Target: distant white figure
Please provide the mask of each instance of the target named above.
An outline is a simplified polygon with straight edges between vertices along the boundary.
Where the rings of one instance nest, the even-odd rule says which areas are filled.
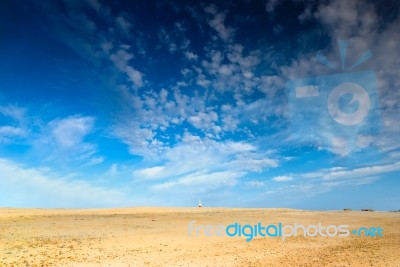
[[[202,206],[201,200],[199,200],[199,202],[198,207],[201,208]]]

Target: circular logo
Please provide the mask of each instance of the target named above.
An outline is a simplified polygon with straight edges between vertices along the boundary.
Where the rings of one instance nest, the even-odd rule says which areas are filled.
[[[328,98],[328,109],[329,113],[334,120],[339,123],[345,125],[355,125],[361,123],[367,115],[369,111],[370,107],[370,99],[368,93],[360,85],[353,83],[346,82],[348,83],[343,83],[335,87],[331,92]],[[358,108],[355,112],[351,113],[346,113],[341,110],[339,106],[339,102],[340,98],[347,94],[351,94],[352,98],[351,103],[358,102]]]

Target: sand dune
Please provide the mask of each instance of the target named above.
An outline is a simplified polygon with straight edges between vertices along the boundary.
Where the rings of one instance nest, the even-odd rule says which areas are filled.
[[[400,266],[400,213],[379,212],[335,211],[326,212],[277,209],[168,208],[144,208],[135,208],[86,210],[66,209],[16,209],[6,208],[0,209],[0,266]],[[348,224],[352,230],[362,226],[383,228],[383,236],[369,237],[352,235],[347,237],[289,237],[283,241],[279,238],[257,237],[247,243],[244,237],[211,236],[188,234],[188,223],[193,220],[197,224],[227,225],[234,222],[254,224],[261,222],[266,224],[281,222],[287,224],[300,223],[306,225],[320,223],[328,225]]]

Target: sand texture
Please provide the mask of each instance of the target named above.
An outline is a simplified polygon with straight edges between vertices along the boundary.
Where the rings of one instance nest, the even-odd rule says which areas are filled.
[[[233,209],[211,208],[136,208],[89,210],[55,209],[22,209],[0,208],[0,266],[388,266],[400,266],[400,213],[390,212],[330,211],[308,211],[281,209]],[[188,235],[188,223],[192,220],[196,220],[196,224],[229,224],[234,222],[254,224],[261,222],[266,224],[281,222],[286,224],[301,223],[305,225],[321,223],[326,224],[350,224],[350,229],[363,226],[379,226],[383,228],[384,237],[306,237],[302,236],[290,237],[283,241],[279,238],[258,237],[249,242],[243,237],[213,237]]]

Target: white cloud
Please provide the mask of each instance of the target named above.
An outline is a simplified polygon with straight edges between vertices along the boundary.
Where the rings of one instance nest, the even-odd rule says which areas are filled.
[[[113,135],[122,140],[126,144],[128,145],[130,154],[139,155],[143,156],[147,158],[154,158],[158,156],[158,154],[163,152],[164,148],[163,143],[155,139],[154,140],[155,133],[151,129],[142,127],[138,123],[133,123],[129,124],[123,124],[115,126],[113,130]]]
[[[116,23],[119,28],[125,35],[129,36],[130,31],[132,27],[131,23],[124,17],[121,15],[120,15],[115,19],[116,21]]]
[[[2,175],[2,179],[0,179],[0,200],[3,206],[24,207],[53,207],[108,207],[126,205],[125,195],[121,192],[116,190],[103,188],[93,185],[86,180],[80,180],[57,176],[58,175],[36,168],[26,168],[15,162],[5,159],[0,159],[0,168]]]
[[[190,60],[196,61],[198,59],[198,55],[197,55],[194,53],[190,51],[186,51],[184,54],[187,59]]]
[[[7,125],[0,126],[0,143],[11,143],[19,140],[28,136],[29,130],[27,126],[28,125],[28,121],[26,117],[26,110],[18,106],[12,105],[6,106],[0,106],[0,114],[8,121]]]
[[[102,156],[96,155],[97,151],[96,145],[85,141],[86,136],[93,132],[94,122],[94,117],[77,115],[55,119],[49,122],[43,121],[36,114],[28,116],[28,109],[10,105],[8,106],[0,106],[0,118],[2,114],[10,125],[0,126],[0,143],[22,143],[30,147],[26,158],[33,157],[36,162],[51,162],[55,164],[63,164],[75,162],[76,163],[81,162],[83,166],[87,166],[100,164],[104,159]]]
[[[177,45],[173,39],[169,34],[165,28],[161,28],[158,32],[158,36],[161,42],[162,43],[167,46],[170,53],[173,53],[177,51]]]
[[[27,135],[26,130],[19,127],[7,126],[0,126],[0,143],[6,143],[11,142],[16,139],[14,138],[23,137]]]
[[[225,41],[229,41],[233,38],[235,30],[233,28],[225,26],[225,24],[224,23],[227,15],[223,12],[218,12],[216,7],[215,5],[211,5],[205,8],[206,13],[211,15],[212,17],[208,22],[211,28],[212,28],[217,32],[219,37],[223,40]]]
[[[95,134],[94,127],[95,118],[88,116],[75,115],[64,118],[59,118],[48,122],[42,122],[38,123],[37,129],[28,140],[28,142],[32,147],[29,155],[37,160],[40,159],[40,162],[51,163],[59,167],[67,164],[77,164],[83,167],[97,165],[104,161],[104,157],[98,154],[97,148],[96,144],[85,139],[91,134]]]
[[[347,186],[348,187],[357,186],[372,183],[387,174],[400,171],[400,162],[396,162],[390,164],[380,165],[376,165],[354,168],[336,167],[325,169],[321,169],[314,172],[290,174],[273,178],[273,181],[280,182],[286,181],[280,186],[275,186],[274,191],[278,194],[290,194],[294,193],[298,194],[300,192],[305,196],[311,196],[330,191],[334,189],[334,188]],[[295,175],[297,179],[290,179]]]
[[[256,181],[251,181],[245,182],[246,185],[252,187],[261,188],[265,186],[267,184],[263,181],[258,181],[254,180]]]
[[[351,141],[345,138],[343,138],[335,136],[332,134],[333,135],[329,135],[330,142],[330,146],[327,147],[327,149],[335,154],[339,155],[343,157],[347,156],[348,155],[352,152],[354,151],[353,148],[352,144],[351,146]]]
[[[100,46],[102,51],[106,54],[109,54],[110,52],[114,47],[113,43],[109,41],[106,41],[102,42]]]
[[[147,157],[155,157],[165,152],[167,145],[170,141],[176,141],[176,136],[162,133],[171,130],[175,131],[177,136],[182,135],[187,130],[182,127],[176,127],[188,122],[197,128],[205,131],[205,133],[217,134],[220,130],[218,123],[218,116],[212,107],[205,108],[205,96],[201,95],[189,96],[182,93],[179,89],[175,89],[172,93],[162,90],[158,93],[152,92],[148,94],[144,93],[140,96],[135,93],[130,92],[126,87],[121,87],[120,91],[126,100],[132,111],[120,118],[121,123],[118,124],[112,129],[113,135],[120,139],[128,145],[131,153]]]
[[[22,129],[17,127],[7,126],[1,126],[0,129],[0,137],[1,135],[6,136],[23,136],[25,133],[26,132]]]
[[[199,112],[196,114],[188,118],[188,122],[189,122],[195,127],[206,131],[211,129],[215,129],[216,124],[214,123],[218,120],[218,116],[216,112],[212,111],[207,111],[209,112]]]
[[[400,162],[395,162],[395,163],[383,165],[378,165],[351,169],[341,168],[333,168],[325,170],[320,170],[322,171],[308,173],[303,175],[306,178],[317,178],[325,180],[334,180],[347,178],[354,179],[365,177],[376,176],[386,173],[392,172],[400,170]]]
[[[219,50],[211,49],[207,50],[206,57],[201,61],[201,66],[192,68],[197,72],[197,84],[204,87],[211,87],[219,93],[228,92],[233,92],[235,96],[243,95],[244,94],[247,96],[252,94],[256,89],[264,92],[268,91],[263,80],[263,78],[256,74],[256,69],[261,61],[261,50],[253,50],[246,53],[243,46],[239,44],[227,44]]]
[[[167,47],[168,51],[172,54],[178,51],[185,50],[189,48],[190,44],[190,40],[185,37],[186,28],[185,27],[182,23],[178,22],[176,22],[173,27],[173,28],[168,29],[164,27],[161,27],[157,32],[161,45]],[[191,56],[196,56],[193,54],[188,54]]]
[[[270,158],[269,155],[256,152],[243,152],[237,154],[234,159],[228,161],[222,165],[228,169],[244,171],[251,172],[261,172],[266,170],[270,168],[275,168],[279,166],[279,160],[277,159]]]
[[[222,187],[231,187],[235,185],[238,178],[243,177],[244,173],[229,171],[223,171],[219,172],[215,172],[204,174],[199,173],[195,173],[187,175],[175,180],[159,184],[152,186],[152,189],[156,191],[170,190],[174,188],[184,189],[185,188],[191,191],[197,191],[206,192],[206,191]]]
[[[143,169],[135,170],[132,174],[136,177],[147,179],[152,179],[157,178],[161,176],[165,168],[164,166],[154,166],[156,167],[152,167]]]
[[[94,156],[96,157],[91,158],[88,163],[87,165],[92,166],[100,164],[103,162],[104,162],[104,157],[98,156]]]
[[[237,131],[251,135],[250,131],[240,128],[239,124],[243,122],[260,123],[269,116],[280,116],[282,111],[274,108],[271,98],[252,100],[247,103],[243,101],[235,105],[212,106],[208,105],[210,96],[206,94],[197,93],[193,96],[187,95],[178,88],[173,89],[171,93],[163,89],[158,93],[153,91],[139,95],[131,92],[126,88],[121,88],[121,92],[133,112],[121,118],[121,123],[113,127],[113,134],[129,146],[130,153],[143,156],[147,160],[152,160],[156,166],[134,171],[133,175],[135,179],[147,178],[156,179],[178,178],[183,175],[202,171],[206,174],[218,171],[233,170],[241,173],[246,172],[258,172],[279,166],[279,160],[270,157],[249,143],[241,142],[220,141],[227,132],[231,133]],[[265,77],[261,79],[254,75],[254,69],[259,63],[259,51],[251,51],[244,54],[244,48],[239,45],[228,45],[224,52],[212,50],[207,56],[209,60],[199,60],[199,66],[184,70],[185,85],[192,84],[190,78],[194,77],[197,84],[206,87],[212,84],[212,89],[219,88],[221,92],[230,89],[237,91],[237,96],[244,88],[250,92],[253,85],[259,86],[265,92],[271,92],[265,87],[282,82],[277,79]],[[201,130],[203,137],[188,133],[192,130],[184,128],[185,123],[189,123],[196,129]],[[245,151],[236,151],[239,147]],[[211,76],[215,80],[207,80]],[[172,131],[174,136],[167,132]]]
[[[110,168],[108,172],[109,175],[113,177],[117,176],[119,172],[118,168],[118,164],[117,163],[113,163]]]
[[[279,160],[271,158],[273,155],[266,153],[265,154],[257,152],[258,148],[251,144],[244,142],[223,141],[218,142],[207,138],[202,138],[186,133],[181,142],[166,150],[162,159],[163,164],[154,167],[138,170],[134,172],[135,181],[144,177],[151,179],[157,179],[161,181],[151,187],[157,191],[173,189],[176,190],[186,188],[192,190],[200,190],[204,192],[227,186],[234,186],[239,178],[253,172],[260,172],[269,168],[273,168],[279,166]],[[197,185],[202,185],[201,189],[196,188]]]
[[[115,53],[110,55],[110,58],[111,60],[119,70],[124,71],[125,71],[126,68],[130,60],[134,58],[134,55],[128,52],[124,49],[120,49]]]
[[[269,13],[273,13],[275,9],[279,4],[280,0],[267,0],[266,7],[266,11]]]
[[[127,48],[122,48],[115,53],[114,53],[110,55],[110,59],[115,65],[119,70],[127,75],[129,80],[135,85],[135,87],[139,88],[143,86],[143,73],[142,73],[131,66],[129,65],[129,61],[134,58],[133,54],[128,52],[129,47],[125,47]]]
[[[23,122],[25,117],[26,110],[25,109],[18,106],[13,105],[10,105],[6,106],[0,106],[0,114],[2,114],[4,116],[9,117],[14,120],[18,122]]]
[[[93,126],[94,122],[94,118],[90,117],[73,116],[63,119],[55,120],[49,123],[49,127],[52,135],[55,141],[60,147],[68,149],[69,148],[74,148],[81,144],[84,137],[92,131]]]
[[[354,0],[348,1],[334,1],[321,4],[315,14],[315,17],[327,25],[333,30],[336,37],[341,36],[356,36],[365,37],[374,33],[378,25],[378,19],[371,4]]]
[[[138,86],[139,88],[143,86],[143,74],[139,71],[130,66],[128,66],[125,71],[129,78],[137,88]]]
[[[293,180],[293,177],[289,176],[277,176],[272,179],[272,180],[276,182],[287,182]]]

